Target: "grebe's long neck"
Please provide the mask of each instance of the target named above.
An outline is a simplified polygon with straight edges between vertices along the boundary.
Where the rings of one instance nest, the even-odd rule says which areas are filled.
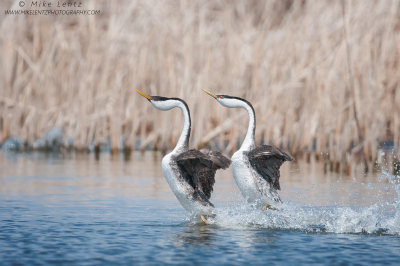
[[[182,101],[177,101],[177,103],[176,107],[180,108],[183,114],[184,118],[184,123],[180,137],[174,149],[171,153],[177,154],[188,150],[189,144],[189,140],[191,128],[191,123],[190,112],[188,106]]]
[[[255,148],[255,137],[256,119],[254,109],[252,105],[248,102],[246,102],[242,101],[241,108],[243,108],[247,110],[249,117],[248,129],[244,140],[240,148],[240,150],[244,151],[248,151],[254,148]]]

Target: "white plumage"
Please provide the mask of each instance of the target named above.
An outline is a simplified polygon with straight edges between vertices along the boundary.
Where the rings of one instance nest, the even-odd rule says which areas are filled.
[[[276,205],[282,201],[277,191],[280,189],[279,180],[279,168],[283,162],[294,160],[291,156],[280,149],[267,145],[256,147],[255,142],[255,137],[256,119],[253,106],[246,100],[236,97],[225,95],[215,95],[206,91],[205,92],[214,98],[222,105],[229,108],[243,108],[248,112],[249,120],[247,132],[244,140],[239,150],[234,153],[232,157],[232,172],[235,180],[243,196],[250,202],[263,206]]]
[[[169,110],[176,107],[180,109],[184,117],[184,122],[182,132],[174,149],[162,158],[162,171],[172,191],[180,203],[188,212],[194,215],[200,215],[201,219],[206,223],[205,216],[213,215],[213,204],[209,201],[215,180],[214,178],[216,170],[228,168],[230,164],[230,160],[218,152],[190,150],[188,148],[191,126],[191,122],[189,109],[187,105],[182,99],[176,98],[169,98],[158,96],[149,96],[139,91],[136,91],[147,99],[156,108],[160,110]]]

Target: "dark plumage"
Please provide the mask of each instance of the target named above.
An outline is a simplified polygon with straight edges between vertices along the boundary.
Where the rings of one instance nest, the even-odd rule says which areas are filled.
[[[199,196],[207,201],[210,199],[213,188],[215,181],[215,176],[216,170],[220,169],[224,169],[230,166],[231,160],[226,157],[219,152],[206,150],[201,151],[192,149],[182,153],[177,156],[176,159],[180,171],[182,176],[186,182],[190,184],[199,195]]]
[[[293,161],[294,159],[291,155],[279,149],[269,145],[262,145],[252,150],[248,153],[248,157],[250,162],[252,166],[267,182],[271,184],[274,189],[280,190],[280,186],[279,182],[280,172],[279,170],[281,165],[286,161]]]

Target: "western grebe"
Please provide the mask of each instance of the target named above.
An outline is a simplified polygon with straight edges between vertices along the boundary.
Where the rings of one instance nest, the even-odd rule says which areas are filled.
[[[249,123],[247,133],[243,142],[239,150],[234,153],[231,159],[233,175],[238,186],[242,194],[248,201],[262,206],[262,211],[281,202],[281,200],[277,190],[281,190],[279,181],[280,173],[280,166],[286,161],[291,161],[295,159],[292,156],[278,148],[268,145],[263,145],[256,147],[255,142],[255,137],[256,119],[254,109],[251,103],[242,98],[225,95],[215,95],[207,91],[202,90],[219,102],[223,106],[231,108],[243,108],[247,110],[249,117]]]
[[[170,187],[181,204],[185,209],[193,215],[199,215],[202,221],[207,224],[207,216],[214,216],[213,210],[214,205],[209,201],[215,180],[215,176],[216,170],[228,168],[231,162],[230,159],[218,152],[206,150],[202,150],[188,149],[191,126],[190,112],[186,102],[178,98],[169,98],[158,96],[150,96],[138,90],[136,91],[144,97],[156,108],[160,110],[168,110],[177,107],[182,111],[184,118],[184,123],[181,135],[174,149],[162,158],[162,171]]]

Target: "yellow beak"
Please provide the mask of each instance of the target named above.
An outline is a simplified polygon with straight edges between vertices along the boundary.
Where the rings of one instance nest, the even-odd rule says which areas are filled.
[[[136,90],[137,92],[138,93],[149,100],[151,100],[151,97],[148,95],[138,90]]]
[[[205,93],[209,95],[215,99],[217,99],[217,96],[207,91],[202,89]]]

